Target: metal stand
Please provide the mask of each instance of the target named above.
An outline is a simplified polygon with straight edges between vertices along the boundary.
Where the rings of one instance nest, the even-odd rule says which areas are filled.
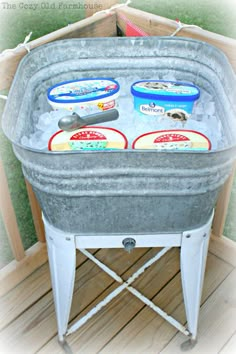
[[[45,218],[43,218],[45,228],[47,244],[48,254],[52,285],[55,309],[57,319],[58,335],[58,339],[62,344],[65,340],[65,335],[67,330],[74,286],[76,263],[76,254],[75,239],[74,235],[67,234],[56,229],[46,222]]]
[[[77,330],[102,308],[123,291],[127,290],[137,297],[180,331],[191,339],[191,347],[196,341],[199,312],[205,269],[211,226],[213,217],[213,213],[208,222],[200,228],[177,234],[135,235],[125,237],[125,235],[101,235],[97,236],[89,235],[79,235],[69,234],[55,228],[43,217],[45,227],[52,284],[58,330],[58,339],[63,346],[65,342],[65,337]],[[166,313],[133,287],[131,285],[144,271],[164,255],[172,247],[181,247],[181,275],[185,308],[187,320],[187,328]],[[83,317],[68,329],[68,324],[73,292],[74,281],[75,277],[76,248],[78,248],[84,255],[95,263],[121,285],[111,293]],[[119,248],[124,246],[129,253],[134,247],[165,247],[148,261],[126,281],[125,281],[111,269],[94,257],[86,248]],[[185,349],[186,345],[182,348]]]

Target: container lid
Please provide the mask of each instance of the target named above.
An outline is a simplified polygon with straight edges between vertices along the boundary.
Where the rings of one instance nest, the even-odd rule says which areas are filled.
[[[184,101],[193,101],[197,100],[200,96],[200,91],[198,87],[192,84],[187,83],[178,81],[153,80],[144,80],[142,81],[138,81],[134,83],[131,87],[131,92],[134,96],[142,98],[147,98],[155,100],[159,99],[161,100]]]
[[[126,149],[128,145],[127,139],[123,133],[115,129],[106,127],[92,127],[88,126],[71,132],[66,132],[62,130],[55,133],[50,139],[48,145],[48,149],[52,151],[59,151],[82,150],[107,150]]]
[[[207,137],[201,133],[191,130],[162,130],[160,131],[156,131],[147,133],[140,136],[133,142],[132,147],[134,149],[145,149],[168,150],[211,150],[211,143]]]
[[[48,100],[52,102],[59,103],[73,103],[86,102],[105,98],[113,95],[119,91],[120,87],[118,82],[112,79],[106,78],[91,78],[87,79],[82,79],[58,83],[48,89]]]

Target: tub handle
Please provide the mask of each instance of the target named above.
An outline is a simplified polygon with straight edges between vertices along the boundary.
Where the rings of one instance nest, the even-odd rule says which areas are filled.
[[[105,111],[85,116],[82,118],[76,113],[75,112],[71,115],[65,116],[60,119],[58,123],[59,128],[63,130],[68,132],[81,128],[85,126],[90,125],[112,121],[118,119],[119,115],[119,113],[117,109],[111,109],[106,111]]]

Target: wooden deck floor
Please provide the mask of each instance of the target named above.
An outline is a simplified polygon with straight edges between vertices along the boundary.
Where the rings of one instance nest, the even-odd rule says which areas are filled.
[[[153,353],[180,353],[180,344],[184,342],[186,338],[130,293],[124,291],[106,307],[90,320],[79,330],[68,337],[68,342],[73,352],[86,354],[141,353],[149,354]],[[0,325],[1,329],[0,338],[0,353],[35,353],[46,354],[63,353],[62,349],[58,344],[56,334],[56,325],[53,301],[48,267],[47,263],[0,299]],[[227,354],[236,352],[236,270],[233,265],[209,252],[200,315],[198,344],[189,353],[216,353]],[[179,261],[179,249],[172,249],[135,282],[135,287],[168,313],[184,324],[185,318],[180,280]],[[118,286],[113,280],[89,260],[86,260],[82,254],[78,253],[76,279],[71,317],[71,322],[76,320],[108,294],[110,290]],[[97,257],[109,265],[124,278],[129,277],[141,264],[155,253],[158,249],[135,249],[130,255],[123,250],[103,250],[95,251]]]

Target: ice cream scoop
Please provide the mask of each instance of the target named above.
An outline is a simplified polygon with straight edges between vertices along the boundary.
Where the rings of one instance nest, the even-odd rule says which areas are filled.
[[[119,115],[119,114],[118,110],[114,109],[109,109],[111,110],[104,111],[97,113],[85,116],[82,118],[76,113],[75,112],[71,115],[65,116],[60,119],[58,123],[58,125],[61,130],[68,131],[72,131],[81,128],[85,126],[90,125],[112,121],[118,119]]]

